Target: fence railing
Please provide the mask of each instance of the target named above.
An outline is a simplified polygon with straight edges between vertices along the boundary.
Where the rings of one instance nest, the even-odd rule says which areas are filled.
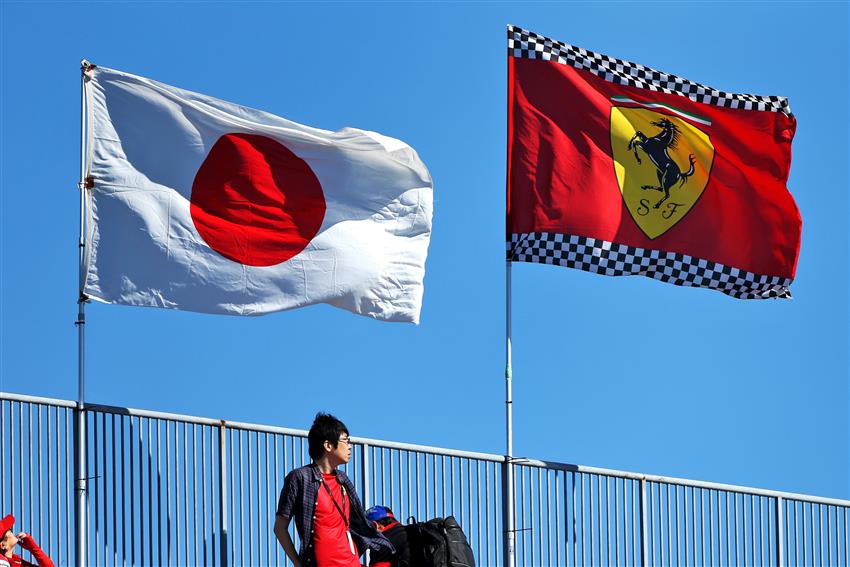
[[[308,462],[305,431],[107,406],[86,405],[87,492],[87,558],[90,565],[290,565],[271,534],[277,499],[286,472]],[[816,497],[520,458],[513,463],[516,482],[516,565],[822,565],[850,567],[850,501]],[[503,565],[503,484],[507,465],[503,456],[366,439],[354,437],[353,457],[346,468],[366,505],[388,504],[399,518],[455,515],[467,535],[479,565]],[[73,402],[0,393],[0,511],[15,513],[17,529],[30,530],[57,565],[74,565]]]

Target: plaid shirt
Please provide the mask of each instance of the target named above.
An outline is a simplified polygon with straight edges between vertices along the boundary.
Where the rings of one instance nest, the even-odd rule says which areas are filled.
[[[316,565],[313,541],[315,511],[318,493],[322,480],[322,474],[316,466],[311,464],[293,470],[285,477],[284,486],[280,494],[276,515],[282,517],[287,522],[291,518],[295,520],[296,529],[300,539],[299,556],[304,567]],[[353,484],[344,472],[336,470],[338,480],[345,488],[350,498],[350,523],[349,530],[360,554],[364,553],[367,548],[376,551],[383,550],[394,551],[391,543],[368,523]]]

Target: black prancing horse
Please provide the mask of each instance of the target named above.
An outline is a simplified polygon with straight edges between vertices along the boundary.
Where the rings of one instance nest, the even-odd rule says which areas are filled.
[[[633,151],[639,165],[641,160],[637,152],[638,148],[644,151],[658,170],[657,174],[659,185],[642,185],[640,188],[656,190],[665,194],[653,207],[657,210],[670,196],[670,190],[678,181],[682,186],[694,172],[695,159],[693,153],[689,157],[690,167],[688,171],[683,173],[675,162],[668,154],[668,148],[676,149],[676,145],[680,134],[678,127],[666,118],[661,118],[660,121],[650,123],[662,129],[656,136],[648,137],[640,131],[636,131],[628,144],[628,149]]]

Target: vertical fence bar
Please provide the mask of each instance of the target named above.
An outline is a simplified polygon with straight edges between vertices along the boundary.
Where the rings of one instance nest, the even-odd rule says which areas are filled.
[[[240,511],[237,516],[235,498],[236,490],[235,486],[236,470],[234,462],[234,458],[236,443],[234,440],[234,435],[239,438],[238,430],[232,429],[229,430],[229,444],[230,450],[229,454],[230,502],[230,510],[232,510],[230,532],[231,536],[230,541],[231,559],[232,565],[237,565],[236,554],[236,547],[235,540],[237,532],[236,525],[236,518],[239,517],[240,533],[239,545],[241,546],[241,527],[242,523],[241,518],[241,498],[240,501]],[[284,466],[286,461],[286,438],[283,439],[284,457]],[[241,547],[240,548],[240,561],[242,560]],[[241,463],[241,449],[239,457]],[[240,474],[240,483],[241,481],[241,472]]]
[[[473,497],[472,474],[472,464],[471,459],[467,459],[466,462],[467,497],[467,512],[466,516],[467,520],[467,524],[470,534],[470,544],[472,544],[472,528],[474,520],[472,508]],[[418,487],[417,489],[417,498],[418,496]],[[417,478],[417,485],[418,483],[418,476]]]
[[[110,432],[111,443],[112,479],[111,500],[112,504],[111,509],[112,521],[113,565],[117,565],[118,561],[117,532],[117,517],[118,513],[117,496],[117,460],[119,455],[116,452],[116,425],[115,414],[110,414],[111,423]],[[123,452],[120,457],[123,459]],[[120,511],[123,513],[123,509]]]
[[[647,482],[647,498],[648,512],[647,514],[649,539],[648,540],[649,545],[648,554],[648,561],[650,565],[655,565],[656,563],[655,557],[658,546],[656,544],[655,517],[655,509],[657,506],[654,496],[654,486],[652,482]]]
[[[364,509],[368,509],[372,505],[372,499],[369,480],[370,476],[370,447],[368,443],[361,444],[362,456],[360,463],[359,462],[361,468],[360,472],[361,488],[362,502]],[[367,564],[369,564],[370,552],[367,548],[366,552]]]
[[[716,502],[716,509],[715,516],[717,539],[717,553],[718,563],[722,562],[721,561],[723,549],[722,538],[722,531],[721,512],[722,508],[721,501],[721,490],[715,490]]]
[[[166,546],[166,560],[168,565],[171,565],[172,550],[171,546],[172,541],[171,534],[172,523],[171,518],[171,475],[170,471],[171,467],[170,462],[171,450],[170,435],[170,426],[169,421],[165,421],[165,455],[166,497],[166,528],[165,532]]]
[[[833,564],[832,559],[832,545],[831,512],[831,507],[827,505],[826,508],[827,534],[827,560],[828,564]]]
[[[694,491],[698,493],[699,517],[698,515],[699,529],[699,538],[700,560],[702,565],[706,565],[705,527],[705,514],[704,489],[701,488],[697,489]],[[694,544],[696,552],[696,539]],[[694,508],[694,512],[696,515],[696,508]]]
[[[57,556],[60,563],[62,563],[61,548],[61,526],[63,521],[68,523],[67,509],[65,517],[63,516],[61,506],[62,502],[60,486],[66,486],[60,484],[60,466],[61,461],[60,454],[60,408],[56,406],[54,414],[55,463],[55,474],[54,479],[55,487],[56,519],[55,530],[56,528],[56,542],[55,547]],[[65,563],[69,563],[69,558],[66,557]],[[0,407],[0,415],[2,415],[2,410]]]
[[[199,513],[197,493],[198,484],[197,480],[198,458],[198,451],[197,428],[196,424],[191,424],[191,433],[192,447],[191,451],[192,457],[192,470],[191,474],[192,488],[192,503],[191,507],[192,513],[192,530],[193,556],[193,562],[196,566],[199,562],[198,539],[198,519]]]
[[[747,494],[741,492],[740,497],[740,543],[738,544],[740,551],[740,560],[743,565],[747,565],[748,561],[747,540],[748,542],[747,531]],[[736,511],[737,509],[737,502],[736,504]]]
[[[817,546],[817,561],[819,565],[824,565],[824,540],[823,517],[823,507],[818,504],[817,509],[817,528],[816,532]]]
[[[266,522],[271,516],[269,513],[269,458],[268,433],[263,433],[264,457],[264,464],[263,468],[264,474],[264,501],[262,509],[265,511]],[[262,524],[258,521],[258,534],[262,535],[261,539],[265,541],[266,561],[266,566],[271,563],[269,534],[269,530],[264,530],[259,528]],[[258,519],[260,507],[258,505]],[[259,466],[258,473],[259,475]]]
[[[38,532],[42,534],[43,528],[42,521],[44,506],[42,488],[42,453],[41,449],[42,429],[42,416],[41,405],[36,405],[37,411],[36,451],[37,455],[37,474],[38,496],[38,512],[36,518],[32,518],[32,526],[36,524],[35,520],[37,520]]]
[[[102,469],[100,483],[100,490],[103,492],[101,497],[103,508],[103,516],[102,520],[103,530],[103,546],[104,564],[106,564],[109,556],[109,526],[107,504],[108,491],[107,486],[107,469],[106,424],[106,413],[100,413],[101,423],[101,455]],[[94,419],[97,419],[98,413],[93,412]]]
[[[360,470],[361,478],[362,501],[365,509],[366,509],[375,504],[372,500],[372,492],[368,480],[370,477],[370,445],[367,443],[363,443],[362,447],[361,472]]]
[[[220,553],[220,546],[221,534],[218,529],[220,525],[220,515],[221,505],[217,500],[217,487],[220,482],[220,477],[217,464],[218,458],[218,442],[216,438],[217,427],[208,427],[209,435],[210,449],[210,484],[209,491],[211,510],[210,526],[209,526],[211,537],[211,559],[213,567],[218,567],[221,560]],[[268,536],[270,530],[265,530],[263,533]]]
[[[611,538],[610,534],[611,530],[610,519],[610,477],[605,476],[605,485],[604,483],[605,491],[605,524],[606,532],[605,530],[606,550],[606,563],[611,564]]]
[[[10,473],[11,480],[10,487],[10,508],[14,510],[18,509],[15,499],[15,486],[17,486],[22,495],[23,485],[22,479],[19,471],[17,483],[15,479],[15,422],[15,408],[17,404],[14,402],[10,402],[10,422],[9,451]],[[22,496],[19,495],[18,503],[22,510]],[[19,468],[21,465],[20,456],[17,460]],[[20,436],[20,423],[17,431]],[[20,419],[20,412],[17,413],[19,421]],[[22,446],[19,441],[18,447]]]
[[[175,559],[177,565],[181,565],[181,544],[185,545],[185,540],[181,542],[180,535],[181,528],[180,489],[180,428],[181,422],[175,420],[173,429],[174,441],[174,456],[175,462],[174,475],[175,479],[174,483],[175,497],[175,524],[174,531],[176,543],[175,548]],[[185,471],[185,459],[183,465]]]
[[[222,420],[217,428],[218,436],[218,469],[219,473],[218,482],[218,498],[220,507],[219,526],[220,564],[224,567],[228,567],[228,557],[229,538],[228,525],[229,519],[227,501],[227,481],[228,475],[226,466],[227,458],[226,435],[226,423]]]
[[[648,566],[648,528],[646,518],[647,511],[646,480],[645,478],[640,478],[640,503],[639,514],[641,535],[640,544],[640,548],[641,566]]]
[[[156,419],[156,441],[155,445],[156,455],[156,475],[157,497],[157,532],[153,532],[159,535],[162,531],[162,503],[161,486],[162,482],[161,461],[160,425],[162,420]],[[162,565],[162,538],[157,536],[157,555],[159,564]]]
[[[794,502],[785,500],[783,510],[784,514],[784,533],[786,540],[785,557],[789,558],[789,564],[791,557],[796,558],[795,552],[792,552],[792,544],[796,535],[796,531],[794,532],[794,536],[791,535],[791,518],[793,514]]]
[[[245,437],[245,432],[237,428],[236,436],[239,441],[239,455],[237,459],[239,462],[239,489],[238,493],[242,496],[239,499],[239,559],[241,564],[245,565],[245,500],[244,493],[245,481],[244,470],[242,466],[244,460],[242,449],[242,438]],[[292,456],[293,462],[295,459],[295,441],[293,440]],[[250,556],[247,562],[251,563]],[[296,466],[293,464],[293,468]]]
[[[711,497],[711,489],[708,492],[708,561],[709,565],[714,565],[714,506]]]
[[[93,516],[94,522],[93,540],[95,565],[100,565],[98,540],[100,536],[99,499],[100,495],[100,490],[98,484],[98,479],[100,478],[99,463],[99,446],[97,442],[98,434],[98,423],[95,415],[92,415],[93,433],[91,442],[93,449],[92,461],[94,466],[94,474],[91,480],[94,494],[93,505],[90,512]],[[30,499],[30,507],[32,507],[32,503]],[[90,545],[90,541],[87,541],[87,545]]]
[[[125,520],[127,515],[125,490],[126,484],[126,463],[125,438],[124,415],[118,415],[118,422],[119,431],[120,463],[121,517]],[[126,525],[122,520],[121,527],[121,551],[122,563],[126,566],[126,538],[127,534]],[[115,417],[113,414],[113,454],[115,454]],[[113,519],[114,523],[113,533],[116,533],[117,525],[117,514],[114,513]],[[115,565],[118,566],[117,555]]]
[[[437,506],[437,487],[440,486],[440,489],[442,489],[441,485],[438,485],[437,478],[437,455],[432,455],[432,477],[434,486],[434,490],[432,491],[433,497],[433,509],[435,515],[440,515]],[[373,469],[374,472],[374,466]]]
[[[595,476],[596,480],[596,505],[595,509],[596,513],[596,537],[597,559],[599,565],[602,565],[602,522],[601,518],[602,514],[601,489],[601,475],[598,474]]]
[[[542,505],[541,469],[537,469],[536,485],[537,489],[537,542],[539,549],[539,563],[543,564],[543,540],[542,517],[543,514]],[[534,525],[533,510],[532,506],[532,526]],[[533,487],[533,477],[529,479]],[[532,549],[534,546],[534,541],[532,538]]]
[[[476,460],[476,471],[475,475],[476,483],[476,498],[477,520],[477,544],[476,554],[478,563],[480,564],[483,555],[482,548],[482,535],[481,531],[482,515],[481,487],[480,468],[480,460]],[[434,483],[436,487],[436,477],[434,477]]]
[[[252,468],[251,433],[249,430],[241,433],[248,438],[246,439],[247,453],[247,470],[248,486],[247,495],[248,511],[247,515],[248,523],[248,563],[251,564],[254,558],[253,549],[254,536],[253,521],[253,499],[251,487]],[[241,488],[244,495],[245,489],[244,482]]]
[[[372,482],[371,489],[372,501],[375,501],[378,490],[378,478],[377,474],[378,467],[375,455],[376,448],[372,446],[369,450],[369,458],[372,465]],[[398,474],[401,479],[401,456],[399,454]],[[396,510],[395,501],[391,499],[390,506],[393,510]],[[393,476],[392,471],[392,458],[390,461],[390,478],[392,479]]]
[[[674,533],[676,540],[675,549],[676,555],[676,559],[675,563],[678,567],[681,563],[681,546],[680,523],[680,501],[679,494],[680,488],[677,484],[674,488],[675,505],[674,508],[675,521],[674,519],[675,529]]]
[[[724,490],[724,501],[725,521],[725,525],[723,541],[725,541],[726,555],[726,566],[730,564],[731,557],[730,552],[730,528],[729,530],[730,522],[729,499],[729,492]]]
[[[814,565],[815,563],[815,547],[816,543],[815,538],[815,528],[814,507],[814,503],[809,503],[809,510],[810,546],[810,554],[811,564]]]
[[[183,563],[187,565],[191,565],[191,546],[193,539],[189,539],[190,529],[190,510],[194,513],[194,506],[191,500],[192,493],[190,491],[190,467],[194,466],[195,459],[193,452],[191,460],[189,457],[190,437],[190,423],[183,422],[181,427],[183,465],[182,470],[182,494],[183,512],[182,535],[183,544],[182,548]]]
[[[579,473],[579,483],[580,488],[579,492],[580,512],[580,532],[581,536],[580,545],[580,550],[581,564],[585,566],[586,550],[586,541],[585,537],[586,533],[585,526],[585,508],[584,487],[585,483],[584,480],[585,476],[583,473]]]
[[[572,510],[572,521],[569,522],[571,530],[572,540],[572,562],[574,566],[577,565],[577,550],[578,546],[577,542],[576,525],[576,517],[577,519],[576,506],[577,503],[576,498],[575,484],[577,472],[570,472],[571,480]]]
[[[620,520],[622,534],[622,551],[623,563],[635,565],[637,562],[634,552],[630,553],[633,548],[633,543],[635,539],[634,532],[634,519],[631,510],[633,506],[632,494],[633,490],[634,482],[624,477],[621,481],[622,489],[620,499],[620,504],[622,511],[622,516]]]
[[[46,449],[45,453],[46,461],[47,495],[46,504],[41,507],[46,509],[47,522],[46,539],[46,548],[53,550],[52,534],[54,524],[51,513],[54,502],[52,497],[51,482],[51,440],[50,417],[50,406],[43,406],[46,413]],[[42,413],[40,409],[39,419]],[[1,494],[3,489],[0,489]]]
[[[34,478],[34,459],[28,459],[27,464],[29,482],[28,486],[29,490],[29,508],[27,518],[27,523],[33,526],[36,526],[35,509],[37,512],[37,507],[34,502],[35,491]],[[33,404],[28,402],[27,406],[28,412],[27,448],[32,448],[34,444],[33,439]]]
[[[18,503],[22,516],[25,509],[24,488],[23,453],[23,449],[24,445],[23,440],[23,404],[19,402],[18,407],[18,457],[17,461],[18,465],[18,484],[19,496]],[[87,510],[83,509],[83,514],[87,513]],[[88,541],[81,542],[85,545]],[[81,522],[85,524],[85,519]],[[87,567],[83,565],[82,567]]]
[[[5,421],[5,401],[0,400],[0,481],[3,481],[0,485],[0,510],[14,509],[12,506],[6,507],[6,487],[5,483],[6,475],[6,446],[11,447],[11,443],[7,444],[6,441],[5,432],[7,431]],[[9,405],[11,406],[11,401]]]
[[[670,494],[670,485],[666,483],[665,488],[666,509],[667,545],[667,564],[672,565],[672,554],[671,531],[671,517]]]
[[[277,435],[275,435],[273,443],[274,449],[274,468],[273,472],[274,484],[273,482],[274,491],[272,503],[275,507],[275,512],[276,514],[278,490],[277,490],[279,478],[278,457],[278,449],[279,445]],[[279,560],[280,554],[279,545],[275,536],[272,540],[272,545],[274,550],[275,564],[276,567],[279,565]],[[284,453],[283,457],[285,460],[285,442],[283,445]],[[227,565],[223,565],[223,567],[228,567]]]
[[[693,518],[693,509],[691,509],[690,515],[688,509],[688,487],[683,487],[683,516],[684,548],[684,561],[685,565],[689,565],[689,555],[688,520]]]
[[[776,553],[776,565],[780,567],[785,564],[784,536],[783,525],[784,527],[783,502],[783,497],[775,497],[775,531]]]
[[[153,539],[155,532],[153,530],[153,490],[152,461],[151,444],[152,430],[151,419],[147,418],[147,479],[148,513],[148,557],[150,562],[153,563]]]
[[[70,496],[72,481],[70,470],[70,463],[72,459],[69,452],[69,410],[66,408],[63,412],[64,423],[63,432],[63,451],[65,466],[65,488],[64,492],[65,512],[65,552],[66,564],[71,565],[71,532],[72,516],[71,511]],[[72,447],[70,450],[74,451]]]
[[[502,470],[500,486],[501,488],[501,515],[502,513],[504,531],[501,538],[503,543],[503,555],[505,567],[514,567],[510,562],[509,557],[514,557],[514,539],[515,533],[508,533],[508,531],[513,529],[513,524],[512,517],[514,513],[513,502],[510,502],[512,494],[507,484],[513,481],[513,475],[510,469],[512,466],[511,459],[507,456],[502,463]],[[450,476],[450,485],[454,484]]]
[[[760,496],[756,496],[758,504],[758,514],[759,520],[758,524],[759,530],[759,559],[760,563],[765,564],[764,553],[764,515],[762,497]]]
[[[489,529],[490,509],[490,485],[489,476],[490,464],[486,462],[484,470],[485,476],[484,480],[485,494],[485,525],[488,529],[485,530],[486,560],[486,564],[491,565],[491,530]]]

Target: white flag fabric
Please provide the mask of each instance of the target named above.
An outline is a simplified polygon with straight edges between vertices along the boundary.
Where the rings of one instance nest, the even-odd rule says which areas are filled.
[[[418,323],[432,219],[432,179],[415,151],[402,141],[352,127],[333,132],[304,126],[270,114],[111,69],[96,66],[86,73],[88,132],[87,244],[83,293],[91,299],[110,303],[240,315],[259,315],[323,302],[380,320]]]

